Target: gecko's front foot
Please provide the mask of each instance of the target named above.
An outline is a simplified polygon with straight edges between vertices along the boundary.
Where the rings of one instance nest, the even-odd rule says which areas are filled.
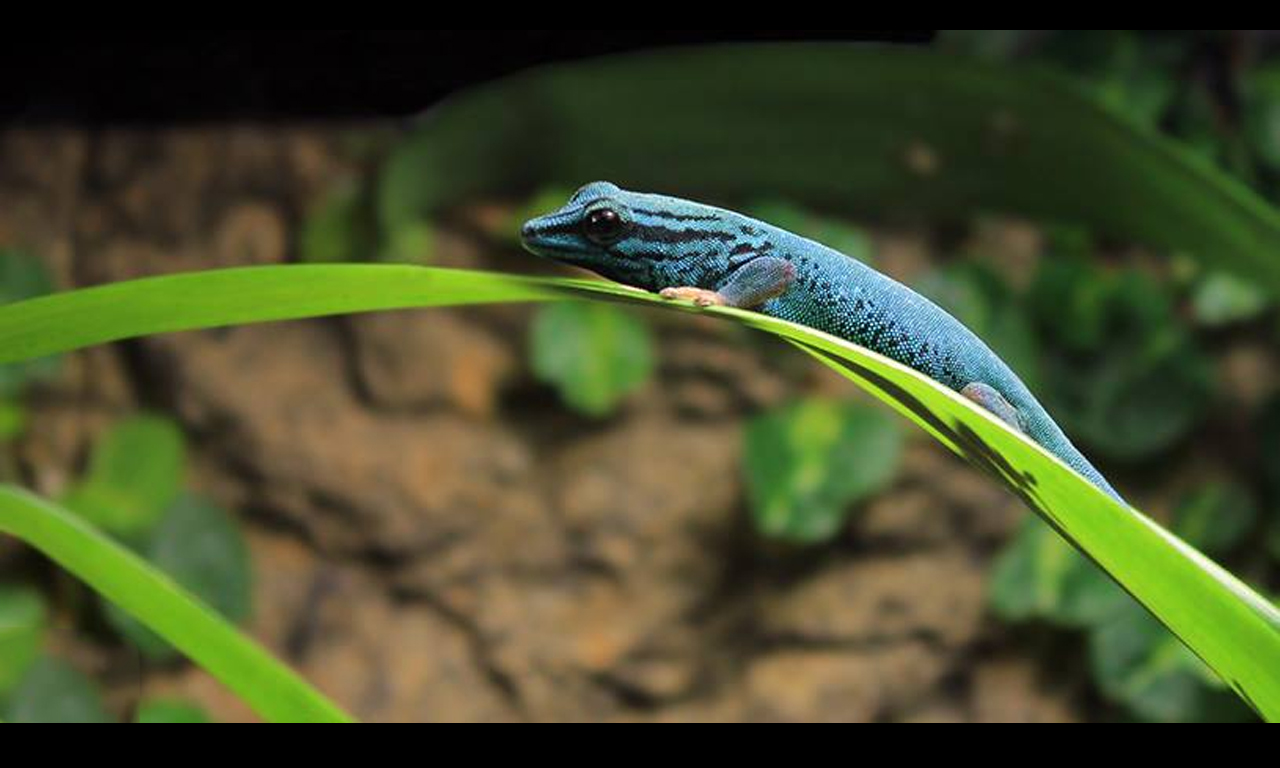
[[[687,287],[673,287],[662,289],[659,295],[663,298],[670,300],[680,300],[689,301],[700,307],[719,306],[725,306],[727,302],[723,296],[715,291],[685,286]]]

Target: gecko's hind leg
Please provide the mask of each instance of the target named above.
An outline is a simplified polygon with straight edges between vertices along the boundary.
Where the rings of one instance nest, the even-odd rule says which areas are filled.
[[[961,394],[984,408],[1009,425],[1021,432],[1025,432],[1021,417],[1017,409],[1006,400],[999,392],[989,385],[979,382],[974,382],[967,385],[961,390]]]

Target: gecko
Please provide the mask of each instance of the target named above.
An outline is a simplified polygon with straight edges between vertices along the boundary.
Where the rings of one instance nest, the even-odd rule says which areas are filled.
[[[565,264],[588,269],[609,280],[701,306],[725,306],[752,310],[814,328],[884,355],[961,394],[1047,450],[1108,495],[1124,504],[1123,499],[1074,445],[1013,370],[973,332],[945,310],[912,289],[856,259],[800,235],[726,209],[669,196],[630,191],[604,181],[583,185],[562,208],[524,223],[521,233],[522,244],[532,253]]]

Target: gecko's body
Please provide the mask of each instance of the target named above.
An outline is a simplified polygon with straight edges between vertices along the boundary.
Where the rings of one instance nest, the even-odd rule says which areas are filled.
[[[827,332],[894,359],[967,396],[1025,434],[1109,495],[1121,498],[1072,443],[1018,377],[980,338],[947,312],[909,288],[854,259],[811,240],[735,212],[667,196],[629,192],[603,181],[581,188],[562,209],[526,223],[522,233],[526,246],[536,254],[589,269],[624,284],[703,304],[722,304],[752,309]]]

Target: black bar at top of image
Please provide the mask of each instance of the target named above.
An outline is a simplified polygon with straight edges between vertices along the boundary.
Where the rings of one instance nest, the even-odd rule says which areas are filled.
[[[334,119],[412,116],[454,90],[537,64],[661,46],[746,41],[838,40],[925,43],[931,39],[930,31],[804,30],[761,31],[443,30],[402,31],[160,30],[133,31],[65,30],[15,30],[0,51],[0,122],[7,124],[159,124],[184,121]]]

